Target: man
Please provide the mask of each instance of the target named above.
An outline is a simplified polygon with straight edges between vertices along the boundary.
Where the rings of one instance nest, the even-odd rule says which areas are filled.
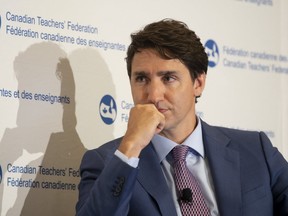
[[[189,170],[193,174],[205,200],[204,204],[211,215],[232,216],[247,215],[288,215],[288,167],[287,163],[280,153],[273,147],[264,133],[242,131],[210,126],[197,117],[195,111],[195,104],[204,89],[207,70],[208,59],[200,40],[184,23],[174,20],[166,19],[147,25],[143,30],[131,35],[132,41],[127,52],[127,68],[135,107],[131,109],[126,133],[123,137],[112,141],[96,149],[88,151],[83,158],[81,166],[81,181],[79,185],[79,200],[76,207],[77,215],[103,215],[107,216],[114,215],[154,216],[161,215],[167,216],[184,215],[182,208],[182,200],[189,202],[194,205],[194,191],[188,193],[188,199],[177,189],[173,162],[172,148],[179,146],[189,146],[189,152],[186,158]]]

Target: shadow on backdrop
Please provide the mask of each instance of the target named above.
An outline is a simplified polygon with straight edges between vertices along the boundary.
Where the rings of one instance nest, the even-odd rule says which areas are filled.
[[[14,61],[14,69],[18,84],[18,93],[19,104],[16,121],[17,127],[11,129],[7,128],[4,133],[0,145],[0,161],[3,171],[3,181],[0,187],[0,203],[1,215],[20,215],[21,209],[25,198],[30,188],[28,187],[17,187],[7,186],[7,176],[11,180],[29,180],[35,178],[35,174],[24,174],[20,172],[7,172],[7,165],[10,164],[15,166],[24,167],[27,165],[38,167],[41,162],[44,153],[46,149],[49,138],[52,132],[62,130],[61,120],[62,118],[62,110],[60,104],[51,104],[41,101],[35,101],[33,98],[33,93],[47,93],[59,95],[60,89],[60,83],[55,74],[56,66],[61,58],[66,56],[64,52],[57,45],[50,43],[41,43],[32,45],[18,55]],[[9,210],[15,213],[6,213]]]
[[[69,96],[69,104],[63,102],[63,116],[62,120],[63,128],[63,132],[52,133],[41,165],[44,169],[48,169],[48,175],[45,175],[38,173],[35,179],[38,182],[42,182],[44,188],[40,190],[37,188],[31,188],[25,201],[21,215],[70,215],[76,215],[73,206],[76,202],[78,197],[77,186],[79,182],[79,164],[86,149],[84,147],[75,128],[77,123],[77,120],[75,114],[75,84],[72,70],[69,62],[67,58],[61,58],[57,66],[57,74],[61,81],[61,96]]]
[[[14,67],[17,77],[20,94],[17,118],[17,128],[6,129],[0,144],[1,149],[0,154],[1,165],[10,163],[17,166],[36,168],[38,172],[33,174],[23,173],[13,173],[3,170],[3,180],[0,190],[1,206],[1,215],[9,216],[20,215],[26,216],[37,215],[48,216],[52,215],[56,216],[75,215],[75,205],[78,199],[79,167],[82,156],[86,149],[82,141],[91,142],[90,146],[95,147],[113,138],[114,125],[105,125],[99,115],[99,103],[104,94],[115,95],[114,85],[108,67],[96,49],[79,49],[71,53],[68,58],[63,50],[53,43],[46,42],[32,45],[24,52],[19,54],[14,61]],[[69,97],[69,103],[50,103],[46,101],[37,101],[28,98],[30,93],[38,93],[65,96]],[[8,187],[6,181],[7,177],[35,182],[36,187]],[[42,172],[38,171],[41,165]]]
[[[87,149],[95,148],[108,141],[114,138],[114,123],[110,125],[103,122],[100,115],[99,110],[101,100],[106,94],[111,95],[114,99],[116,94],[115,87],[110,70],[102,56],[96,49],[88,48],[78,49],[69,54],[69,60],[74,74],[76,85],[76,108],[77,124],[76,129],[83,143]]]

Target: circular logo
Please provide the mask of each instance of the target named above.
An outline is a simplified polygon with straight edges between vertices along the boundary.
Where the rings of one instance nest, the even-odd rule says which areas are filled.
[[[104,123],[110,125],[115,121],[117,114],[117,109],[115,101],[113,97],[109,95],[105,95],[101,100],[100,102],[99,109],[100,115]]]
[[[217,45],[216,42],[210,39],[211,40],[208,40],[205,44],[205,50],[208,56],[208,66],[210,67],[214,67],[218,64],[219,60],[219,50]]]

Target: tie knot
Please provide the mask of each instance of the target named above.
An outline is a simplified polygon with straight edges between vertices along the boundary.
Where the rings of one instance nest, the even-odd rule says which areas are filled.
[[[174,147],[172,151],[173,157],[175,162],[181,160],[185,160],[187,153],[188,153],[189,147],[184,145],[177,145],[179,146]]]

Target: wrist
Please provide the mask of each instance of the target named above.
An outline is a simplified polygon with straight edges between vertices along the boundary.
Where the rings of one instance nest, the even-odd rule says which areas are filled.
[[[137,145],[133,142],[122,140],[118,149],[120,152],[129,158],[134,157],[139,157],[140,154],[142,149]]]

